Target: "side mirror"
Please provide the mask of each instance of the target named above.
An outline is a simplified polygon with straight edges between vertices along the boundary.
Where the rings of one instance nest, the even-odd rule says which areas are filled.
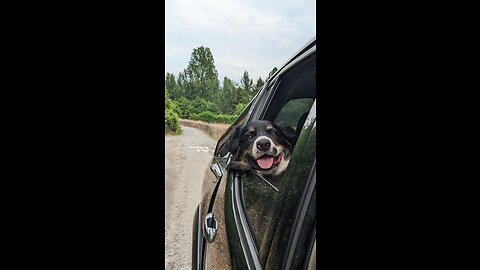
[[[216,177],[217,181],[220,180],[223,175],[223,173],[221,169],[219,164],[218,163],[214,161],[214,162],[211,166],[210,168],[213,173]]]
[[[216,219],[215,218],[213,213],[209,213],[206,215],[205,222],[205,235],[204,235],[208,243],[212,243],[215,239],[218,228],[218,223]]]

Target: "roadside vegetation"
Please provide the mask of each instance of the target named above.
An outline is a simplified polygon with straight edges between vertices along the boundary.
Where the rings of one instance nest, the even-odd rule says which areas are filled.
[[[165,89],[165,132],[169,134],[173,134],[177,135],[182,133],[179,123],[179,115],[180,111],[177,104],[173,103],[169,96],[167,89]]]
[[[240,84],[225,76],[220,84],[218,77],[218,73],[215,67],[213,56],[209,48],[203,46],[194,49],[191,55],[191,58],[187,68],[176,76],[167,72],[165,79],[165,128],[176,134],[176,130],[180,130],[178,123],[178,118],[201,121],[209,123],[231,124],[238,116],[263,85],[265,82],[260,76],[255,82],[250,77],[246,69],[241,76]],[[277,70],[276,66],[270,73],[269,76],[273,75]]]

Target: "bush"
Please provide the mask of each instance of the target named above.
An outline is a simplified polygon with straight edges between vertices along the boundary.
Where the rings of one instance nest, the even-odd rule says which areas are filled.
[[[179,124],[179,117],[178,113],[180,112],[178,105],[170,100],[167,89],[165,89],[165,128],[166,132],[168,132],[176,134],[180,134],[181,130]]]
[[[216,119],[216,115],[209,111],[205,111],[198,114],[198,120],[210,123],[214,123]]]
[[[175,100],[171,100],[170,105],[174,112],[176,112],[180,118],[206,122],[209,123],[220,123],[231,124],[237,118],[241,111],[245,108],[246,104],[241,103],[236,106],[236,111],[240,111],[236,115],[216,114],[219,112],[217,107],[214,103],[210,102],[198,97],[193,100],[189,100],[185,97],[181,97]]]
[[[248,104],[240,103],[238,104],[237,104],[233,113],[233,115],[239,116],[243,110],[244,110],[247,105]]]
[[[165,127],[167,132],[170,132],[175,134],[179,134],[181,131],[179,124],[179,119],[177,114],[170,109],[168,109],[165,113]]]
[[[215,121],[217,123],[221,123],[230,124],[234,122],[235,119],[236,121],[237,116],[233,115],[218,114],[217,116],[216,114]]]
[[[233,122],[239,117],[235,115],[227,115],[227,119],[225,120],[227,120],[227,124],[233,124]]]
[[[172,111],[176,114],[178,115],[176,116],[180,116],[181,112],[181,111],[178,105],[175,101],[172,100],[170,103],[170,109],[172,109]]]
[[[181,119],[182,118],[187,119],[192,119],[193,110],[193,106],[192,106],[190,101],[184,97],[182,97],[174,101],[178,106],[180,111],[179,115]]]

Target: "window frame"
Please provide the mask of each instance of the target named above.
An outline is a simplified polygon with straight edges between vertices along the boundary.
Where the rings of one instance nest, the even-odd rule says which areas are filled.
[[[281,85],[281,80],[284,74],[287,73],[294,67],[301,63],[308,58],[316,54],[316,44],[299,57],[293,61],[292,61],[285,67],[279,72],[276,74],[276,78],[273,79],[274,84],[271,90],[272,90],[270,94],[266,100],[264,106],[262,106],[262,111],[258,114],[252,114],[251,118],[248,122],[261,119],[265,117],[266,113],[270,107],[274,97],[278,89],[279,85]]]

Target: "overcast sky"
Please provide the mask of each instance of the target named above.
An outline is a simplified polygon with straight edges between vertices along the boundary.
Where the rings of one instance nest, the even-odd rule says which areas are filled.
[[[276,1],[272,0],[166,0],[165,7],[165,71],[176,75],[187,67],[193,49],[202,46],[209,47],[213,55],[220,82],[225,76],[239,83],[242,73],[247,70],[251,78],[255,80],[260,76],[265,79],[273,67],[279,67],[306,43],[316,35],[315,18],[315,0]]]

